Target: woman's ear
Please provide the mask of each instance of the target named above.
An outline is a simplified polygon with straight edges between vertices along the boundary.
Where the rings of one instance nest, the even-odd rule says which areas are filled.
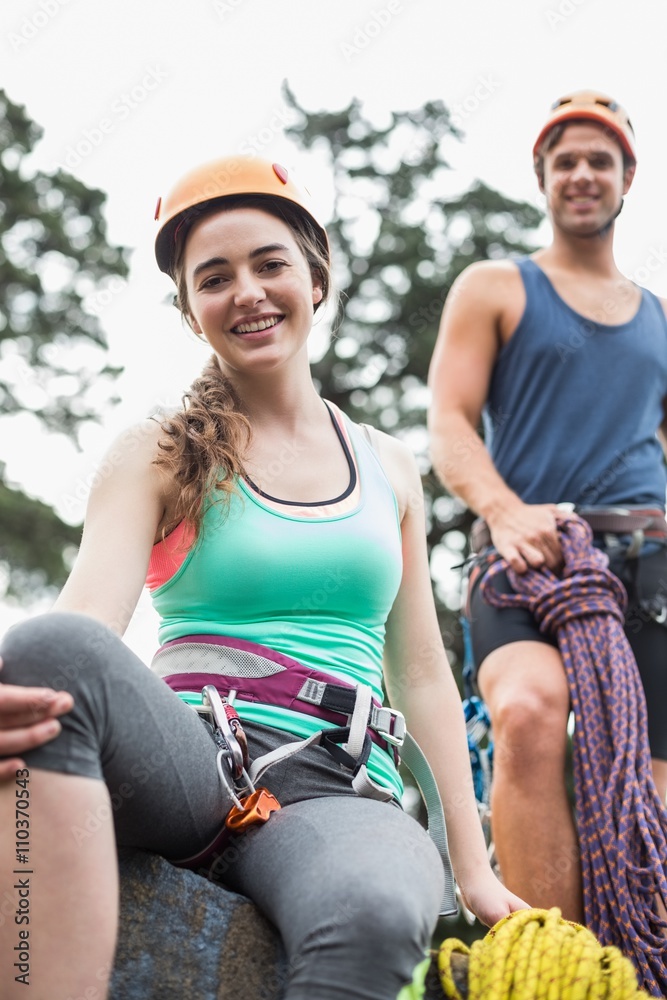
[[[313,278],[313,304],[317,305],[322,302],[323,296],[323,289],[321,281],[319,278]]]

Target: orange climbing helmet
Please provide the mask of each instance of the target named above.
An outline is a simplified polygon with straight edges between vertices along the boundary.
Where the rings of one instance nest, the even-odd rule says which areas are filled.
[[[179,180],[165,198],[158,199],[154,218],[160,223],[155,244],[155,253],[160,270],[173,276],[174,253],[178,231],[192,210],[206,203],[235,196],[254,195],[285,202],[298,207],[311,223],[327,261],[331,258],[326,230],[311,207],[309,192],[297,184],[283,166],[253,157],[239,155],[216,160],[195,168]]]
[[[559,99],[552,105],[548,119],[541,130],[533,148],[533,157],[537,158],[545,136],[556,124],[576,119],[587,119],[600,123],[613,132],[627,157],[632,163],[636,163],[636,153],[634,131],[627,112],[616,101],[596,91],[582,90],[570,94]]]

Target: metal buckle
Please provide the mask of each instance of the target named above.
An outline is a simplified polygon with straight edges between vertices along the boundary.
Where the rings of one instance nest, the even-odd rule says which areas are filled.
[[[402,713],[397,710],[383,706],[380,708],[374,707],[371,716],[371,726],[379,736],[392,746],[401,747],[405,741],[406,729],[405,719]],[[381,722],[388,716],[393,721],[392,732],[385,728],[381,728]]]

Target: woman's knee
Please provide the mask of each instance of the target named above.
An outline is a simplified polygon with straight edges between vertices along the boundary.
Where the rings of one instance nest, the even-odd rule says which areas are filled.
[[[427,947],[437,920],[442,894],[442,864],[434,846],[423,830],[419,828],[426,842],[420,856],[411,852],[410,845],[406,847],[405,855],[386,853],[382,872],[370,866],[355,880],[341,881],[329,896],[329,904],[320,929],[321,933],[327,933],[348,947],[361,940],[368,946],[382,951],[400,949],[405,945],[420,948]]]
[[[13,627],[6,633],[0,646],[0,655],[3,661],[2,682],[30,686],[44,686],[59,690],[75,691],[80,681],[85,677],[87,684],[100,667],[113,659],[112,651],[120,642],[118,637],[98,621],[81,614],[53,612],[32,618]]]
[[[342,964],[351,984],[358,988],[360,983],[386,981],[396,985],[396,993],[401,984],[409,981],[415,968],[429,947],[437,918],[437,906],[425,905],[417,890],[413,893],[398,893],[392,883],[391,872],[387,871],[385,887],[364,892],[351,890],[336,901],[332,900],[328,913],[318,922],[313,923],[291,960],[295,967],[303,964],[305,970],[315,965],[321,968],[326,960],[344,959]]]

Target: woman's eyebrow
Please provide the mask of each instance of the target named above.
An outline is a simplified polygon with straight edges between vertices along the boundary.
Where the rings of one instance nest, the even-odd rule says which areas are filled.
[[[197,277],[202,272],[212,267],[225,266],[229,264],[229,259],[219,256],[215,256],[197,265],[193,271],[193,277]],[[250,259],[254,259],[267,253],[279,251],[286,252],[288,248],[282,244],[278,243],[274,243],[259,247],[251,251],[249,255]]]

